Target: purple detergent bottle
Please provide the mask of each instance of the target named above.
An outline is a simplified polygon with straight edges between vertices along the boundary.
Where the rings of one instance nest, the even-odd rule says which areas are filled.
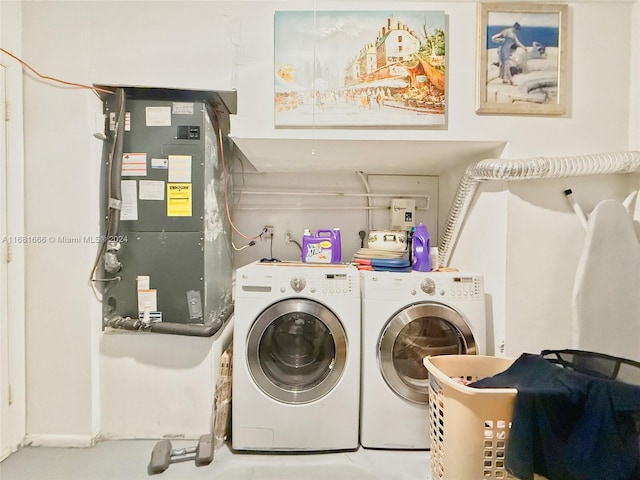
[[[333,228],[333,238],[334,242],[332,258],[332,263],[341,263],[342,259],[341,250],[341,234],[339,228]]]
[[[330,263],[341,263],[341,236],[339,228],[335,228],[331,230],[325,229],[321,229],[316,231],[316,238],[320,239],[324,239],[330,242],[330,246],[326,248],[327,251],[330,258]]]
[[[413,262],[412,269],[416,271],[426,272],[431,271],[430,252],[430,236],[425,224],[419,223],[416,227],[412,239],[412,252]]]
[[[315,235],[311,235],[311,232],[306,228],[302,238],[302,261],[306,263],[341,263],[341,242],[340,229],[334,228],[333,230],[323,229],[317,230]]]

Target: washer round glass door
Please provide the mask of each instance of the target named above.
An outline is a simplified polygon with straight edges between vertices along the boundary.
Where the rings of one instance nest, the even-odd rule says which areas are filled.
[[[428,373],[423,363],[423,358],[430,355],[453,354],[476,354],[476,344],[469,326],[459,312],[445,305],[436,303],[420,303],[406,307],[395,314],[387,323],[380,336],[378,346],[378,358],[380,370],[387,384],[395,393],[408,400],[417,403],[428,404]]]
[[[249,370],[254,381],[263,392],[276,400],[286,403],[308,403],[324,396],[333,389],[342,375],[346,363],[347,347],[346,333],[338,317],[324,305],[308,299],[290,298],[271,305],[260,314],[254,322],[249,332],[247,340],[247,358]]]

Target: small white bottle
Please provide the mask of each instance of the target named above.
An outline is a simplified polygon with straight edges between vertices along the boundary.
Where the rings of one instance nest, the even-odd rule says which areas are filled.
[[[439,267],[439,254],[438,247],[431,247],[429,252],[430,258],[431,270],[434,271],[438,269]]]

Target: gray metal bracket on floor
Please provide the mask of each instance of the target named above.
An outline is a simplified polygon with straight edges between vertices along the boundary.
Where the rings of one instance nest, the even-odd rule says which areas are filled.
[[[165,439],[158,442],[153,448],[149,465],[148,470],[149,475],[159,474],[163,472],[169,467],[171,463],[185,462],[193,459],[197,467],[209,465],[213,459],[214,452],[213,445],[213,434],[204,434],[199,439],[197,445],[193,447],[179,448],[173,449],[170,441]]]

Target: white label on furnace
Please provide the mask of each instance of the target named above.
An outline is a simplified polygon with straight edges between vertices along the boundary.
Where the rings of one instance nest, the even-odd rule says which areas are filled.
[[[157,290],[153,289],[148,289],[146,290],[138,290],[138,301],[139,319],[146,323],[162,322],[162,313],[157,311]]]
[[[136,277],[137,285],[137,290],[148,290],[150,287],[150,276],[146,275],[139,275]]]
[[[137,180],[121,180],[122,206],[120,216],[120,220],[138,220],[137,195]]]
[[[146,153],[124,153],[122,159],[122,163],[121,176],[147,176],[147,158]]]
[[[110,132],[111,131],[115,131],[116,129],[116,113],[114,112],[110,112],[109,117]],[[125,131],[130,131],[130,125],[131,127],[130,120],[130,112],[126,112],[125,115]]]
[[[188,155],[169,155],[168,160],[169,160],[168,183],[191,183],[191,175],[192,157]]]
[[[165,196],[164,194],[165,190],[165,181],[140,180],[139,185],[139,200],[164,200]]]
[[[151,158],[151,168],[154,169],[168,169],[168,159],[164,158]]]
[[[173,102],[173,114],[176,115],[180,114],[183,115],[193,115],[194,111],[194,103],[188,102]]]
[[[139,311],[146,310],[150,312],[153,311],[157,311],[157,290],[153,289],[149,289],[145,290],[138,290],[138,305]]]
[[[146,116],[145,118],[146,126],[171,126],[171,107],[145,107],[145,112]]]

